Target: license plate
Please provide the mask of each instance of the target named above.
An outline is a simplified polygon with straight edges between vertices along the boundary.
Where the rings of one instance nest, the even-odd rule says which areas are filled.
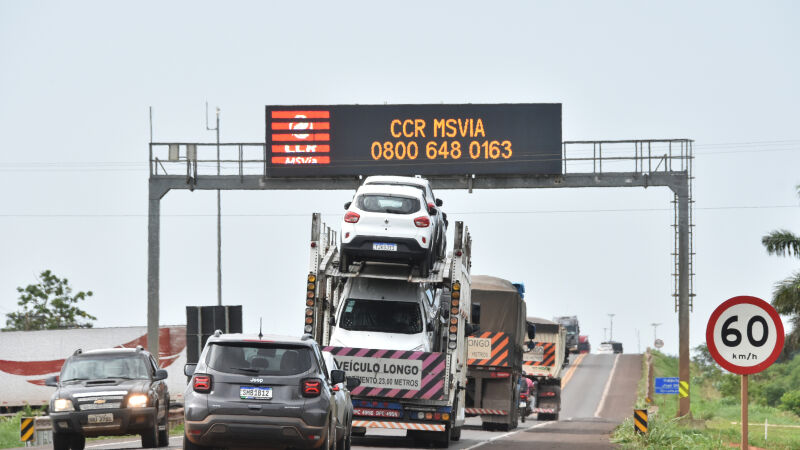
[[[242,386],[240,389],[240,399],[272,399],[272,387],[259,387]]]
[[[521,401],[519,405],[519,407],[523,408],[527,406],[527,403],[525,401]]]
[[[374,242],[373,245],[373,250],[380,251],[397,251],[397,244],[393,243],[386,243]]]
[[[396,410],[383,409],[361,408],[354,408],[353,414],[356,416],[361,416],[381,418],[398,418],[402,417],[401,412]]]
[[[108,423],[113,422],[113,413],[105,413],[103,414],[88,414],[88,424]]]

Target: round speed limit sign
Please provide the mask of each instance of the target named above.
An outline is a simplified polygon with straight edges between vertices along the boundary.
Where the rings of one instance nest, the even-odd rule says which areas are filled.
[[[714,310],[707,325],[706,340],[710,353],[721,366],[732,373],[744,375],[757,373],[765,369],[777,359],[783,349],[784,341],[784,329],[778,313],[770,304],[759,298],[747,296],[739,296],[727,300]]]

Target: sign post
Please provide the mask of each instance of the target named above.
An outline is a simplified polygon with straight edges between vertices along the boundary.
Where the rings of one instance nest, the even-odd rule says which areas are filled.
[[[781,353],[784,343],[784,329],[778,313],[770,304],[759,298],[748,296],[739,296],[727,300],[716,308],[709,319],[706,332],[706,338],[709,351],[717,363],[730,372],[741,375],[741,393],[742,409],[741,413],[742,431],[741,449],[748,449],[748,375],[760,372],[772,364]]]

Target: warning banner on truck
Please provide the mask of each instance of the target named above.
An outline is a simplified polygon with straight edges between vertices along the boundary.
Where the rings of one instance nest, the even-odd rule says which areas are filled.
[[[523,365],[542,366],[553,366],[555,361],[555,343],[551,342],[532,342],[533,346],[531,350],[523,354]]]
[[[477,336],[468,337],[468,352],[467,356],[469,365],[498,366],[509,366],[510,344],[510,339],[507,333],[486,331]]]
[[[417,399],[432,399],[436,400],[444,398],[445,364],[445,354],[437,353],[352,348],[342,347],[325,347],[325,351],[331,352],[340,369],[345,371],[347,375],[359,378],[362,384],[350,392],[355,396],[360,396]]]

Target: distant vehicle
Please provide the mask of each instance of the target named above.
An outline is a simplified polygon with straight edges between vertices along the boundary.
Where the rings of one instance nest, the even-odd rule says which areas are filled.
[[[613,351],[615,353],[623,353],[623,346],[621,342],[611,341],[608,342],[612,345]]]
[[[50,401],[50,417],[53,429],[53,446],[55,450],[83,450],[86,437],[140,434],[142,447],[147,448],[168,446],[168,425],[169,392],[165,380],[168,375],[166,370],[160,369],[152,355],[141,347],[134,349],[107,349],[87,351],[78,350],[64,362],[59,378],[52,376],[46,379],[45,384],[57,388]]]
[[[565,346],[566,338],[566,331],[563,326],[558,323],[537,317],[527,317],[527,336],[524,344],[523,363],[523,369],[526,376],[535,382],[535,396],[531,399],[535,404],[531,411],[537,414],[537,420],[559,420],[561,405],[561,376],[564,368],[568,362],[569,354]]]
[[[590,353],[591,351],[591,346],[587,335],[580,335],[579,337],[578,348],[578,352],[581,353]]]
[[[553,321],[560,324],[565,328],[567,335],[566,340],[567,350],[571,353],[579,353],[579,340],[580,328],[577,316],[560,316],[558,317],[554,317]]]
[[[440,209],[443,205],[443,201],[435,197],[428,180],[424,178],[415,177],[393,176],[369,176],[364,180],[363,185],[390,185],[414,187],[422,191],[428,208],[438,208],[439,213],[434,216],[435,241],[439,243],[435,248],[437,260],[445,257],[447,248],[446,241],[447,226],[448,226],[447,214]]]
[[[609,343],[605,342],[600,344],[597,348],[597,353],[600,354],[613,354],[614,352],[613,346]]]
[[[186,364],[185,375],[193,377],[185,393],[184,424],[185,428],[183,449],[196,450],[218,447],[259,447],[267,443],[276,446],[336,448],[337,443],[346,444],[351,423],[339,423],[335,386],[346,381],[345,372],[331,369],[329,376],[319,345],[311,338],[294,338],[279,336],[260,336],[237,334],[225,335],[218,331],[209,338],[197,364]]]
[[[423,192],[416,187],[383,185],[363,185],[356,192],[353,200],[344,204],[346,210],[341,228],[340,260],[340,270],[348,273],[350,264],[355,261],[385,261],[403,263],[412,263],[418,266],[421,276],[427,277],[437,257],[435,249],[441,243],[436,241],[435,223],[438,212],[435,206],[428,206]]]

